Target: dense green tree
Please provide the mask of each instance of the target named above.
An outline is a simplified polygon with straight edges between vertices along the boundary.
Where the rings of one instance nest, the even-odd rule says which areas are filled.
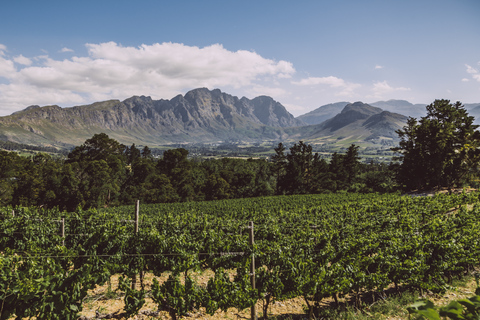
[[[345,190],[348,188],[347,181],[348,174],[346,171],[343,161],[343,155],[336,152],[334,152],[331,158],[329,165],[329,171],[331,174],[331,183],[330,190],[334,191]]]
[[[205,195],[207,200],[214,200],[227,199],[231,197],[230,190],[230,186],[227,181],[217,174],[211,174],[208,178],[205,187]]]
[[[141,154],[143,158],[150,159],[154,158],[153,157],[151,149],[147,146],[145,146],[142,150]]]
[[[402,163],[400,165],[397,178],[401,185],[407,190],[461,186],[470,171],[476,169],[480,154],[480,133],[476,130],[479,126],[473,124],[474,118],[468,114],[463,105],[459,101],[453,104],[448,100],[436,100],[431,104],[427,106],[427,115],[418,121],[414,118],[409,118],[406,126],[397,132],[401,140],[398,147],[391,149],[401,154]]]
[[[99,133],[101,134],[96,134],[91,138],[85,141],[85,143],[73,149],[68,155],[68,162],[76,162],[94,160],[104,160],[108,162],[108,159],[115,157],[123,157],[126,147],[122,144],[115,140],[108,137],[108,135],[104,133]]]
[[[124,185],[127,178],[126,147],[115,140],[108,137],[104,132],[100,134],[96,134],[90,139],[86,140],[84,144],[75,148],[69,154],[66,163],[71,164],[76,163],[75,167],[76,180],[78,180],[79,190],[82,193],[85,206],[90,207],[117,205],[120,204],[121,187]],[[71,207],[70,202],[67,206]]]
[[[271,159],[274,165],[273,169],[275,173],[276,177],[276,190],[277,194],[280,193],[280,187],[281,185],[280,180],[281,178],[285,173],[287,161],[285,154],[285,148],[283,144],[281,143],[280,142],[276,148],[274,148],[275,152]]]
[[[183,201],[193,200],[195,196],[195,192],[191,184],[192,178],[192,164],[188,159],[188,151],[182,147],[165,151],[161,160],[157,163],[157,167],[161,173],[165,174],[168,177],[180,198]]]
[[[131,147],[126,147],[125,150],[126,160],[128,164],[131,164],[136,160],[141,157],[141,151],[137,148],[136,147],[133,143]]]
[[[7,205],[12,204],[14,191],[17,187],[18,181],[17,175],[19,171],[19,168],[23,162],[20,156],[13,152],[1,151],[0,149],[0,205],[4,206]]]
[[[395,179],[395,170],[389,165],[382,163],[377,163],[371,162],[371,163],[362,165],[358,177],[359,182],[364,186],[361,191],[366,193],[373,192],[392,192],[396,190],[397,186]]]
[[[329,166],[326,160],[320,157],[319,153],[315,153],[313,158],[312,171],[312,178],[309,187],[309,193],[321,193],[330,190],[332,176],[328,169]]]
[[[60,201],[58,203],[60,209],[65,210],[72,212],[78,208],[83,208],[85,204],[84,197],[80,184],[80,181],[77,173],[81,171],[78,163],[65,163],[62,169],[59,196]]]
[[[358,151],[359,147],[353,144],[348,147],[346,154],[345,152],[345,155],[343,155],[342,164],[345,170],[346,174],[346,182],[350,184],[354,182],[359,172],[360,164],[360,158],[358,154]]]
[[[312,177],[312,165],[313,161],[312,146],[306,144],[300,140],[298,144],[296,143],[290,148],[290,152],[286,156],[287,163],[286,166],[286,172],[280,182],[280,189],[289,194],[306,193],[307,194]]]

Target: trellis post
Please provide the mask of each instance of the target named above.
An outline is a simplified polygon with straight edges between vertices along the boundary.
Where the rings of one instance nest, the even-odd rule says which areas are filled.
[[[137,235],[138,231],[138,218],[140,214],[140,200],[137,200],[136,204],[135,202],[135,235]],[[135,290],[137,285],[137,275],[133,275],[132,282],[132,289]],[[141,275],[140,273],[140,277],[141,279]]]
[[[61,230],[62,242],[62,246],[65,246],[65,218],[62,218],[61,221]]]
[[[135,212],[135,228],[134,226],[135,232],[136,236],[139,231],[139,205],[140,201],[138,200],[136,201]],[[134,275],[132,279],[132,283],[131,285],[132,289],[136,290],[136,275]],[[140,276],[141,282],[142,280],[143,274],[141,271]]]
[[[252,251],[251,262],[251,274],[250,272],[251,280],[251,284],[253,289],[255,289],[255,259],[254,254]],[[249,226],[249,241],[252,248],[253,250],[254,240],[254,226],[253,221],[250,221]],[[251,320],[257,320],[256,308],[255,303],[251,308]]]

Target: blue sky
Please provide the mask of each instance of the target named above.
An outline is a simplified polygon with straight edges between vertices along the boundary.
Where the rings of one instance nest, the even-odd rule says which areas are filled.
[[[443,98],[466,103],[480,103],[480,0],[400,0],[234,1],[142,1],[105,0],[95,1],[20,1],[3,2],[0,14],[0,117],[34,104],[43,106],[53,104],[67,107],[111,99],[124,99],[134,95],[145,95],[157,99],[168,99],[198,87],[218,88],[225,92],[241,97],[253,98],[260,95],[268,95],[280,102],[294,115],[300,115],[326,104],[341,101],[375,102],[380,100],[403,99],[415,103],[431,103],[435,99]]]

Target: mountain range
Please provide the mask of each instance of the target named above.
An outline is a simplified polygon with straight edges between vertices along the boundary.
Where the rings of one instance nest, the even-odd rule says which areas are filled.
[[[173,143],[216,143],[224,141],[243,141],[247,142],[303,140],[312,143],[349,143],[358,142],[374,144],[399,141],[395,132],[405,124],[408,116],[420,117],[425,113],[425,105],[415,105],[403,100],[382,101],[370,104],[342,102],[326,105],[296,118],[286,110],[282,104],[267,96],[260,96],[253,99],[239,98],[215,89],[198,88],[168,100],[162,99],[156,100],[143,96],[134,96],[123,101],[112,100],[68,108],[62,108],[58,106],[32,106],[8,116],[0,117],[0,139],[18,143],[66,148],[83,143],[87,139],[97,133],[104,132],[121,143],[153,146],[166,145]],[[472,104],[467,107],[480,113],[480,104]]]

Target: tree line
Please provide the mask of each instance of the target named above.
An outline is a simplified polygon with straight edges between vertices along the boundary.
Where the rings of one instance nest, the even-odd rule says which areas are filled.
[[[160,159],[153,156],[151,148],[145,147],[140,150],[135,145],[125,146],[103,133],[95,135],[73,150],[64,158],[39,153],[29,158],[20,156],[13,152],[0,151],[0,205],[57,207],[63,210],[73,211],[78,208],[106,207],[133,203],[137,199],[145,203],[153,203],[226,199],[288,194],[298,194],[334,192],[389,192],[401,189],[405,191],[459,187],[478,182],[478,163],[480,159],[480,133],[460,101],[452,105],[449,100],[436,100],[427,107],[427,115],[418,121],[414,118],[409,118],[406,125],[397,132],[400,138],[399,146],[391,149],[398,153],[398,162],[389,165],[373,163],[367,164],[361,163],[358,151],[359,147],[352,144],[344,154],[334,153],[328,162],[317,153],[313,153],[312,146],[300,141],[287,150],[283,144],[279,143],[270,161],[262,159],[241,159],[229,158],[202,160],[189,158],[187,149],[177,148],[165,151]]]
[[[189,158],[187,150],[183,148],[167,149],[159,159],[153,157],[150,148],[146,147],[139,149],[134,145],[126,146],[102,133],[95,135],[80,146],[75,148],[63,158],[40,153],[30,157],[22,157],[13,152],[0,151],[0,205],[58,207],[63,210],[73,211],[78,208],[90,208],[131,204],[138,199],[145,203],[213,200],[289,194],[297,194],[348,191],[370,192],[375,191],[390,191],[394,188],[393,172],[384,164],[362,164],[358,155],[358,147],[352,145],[345,154],[334,154],[330,163],[312,152],[312,147],[301,141],[294,144],[287,153],[282,143],[277,146],[275,154],[270,161],[262,159],[242,159],[228,158],[201,160]]]

